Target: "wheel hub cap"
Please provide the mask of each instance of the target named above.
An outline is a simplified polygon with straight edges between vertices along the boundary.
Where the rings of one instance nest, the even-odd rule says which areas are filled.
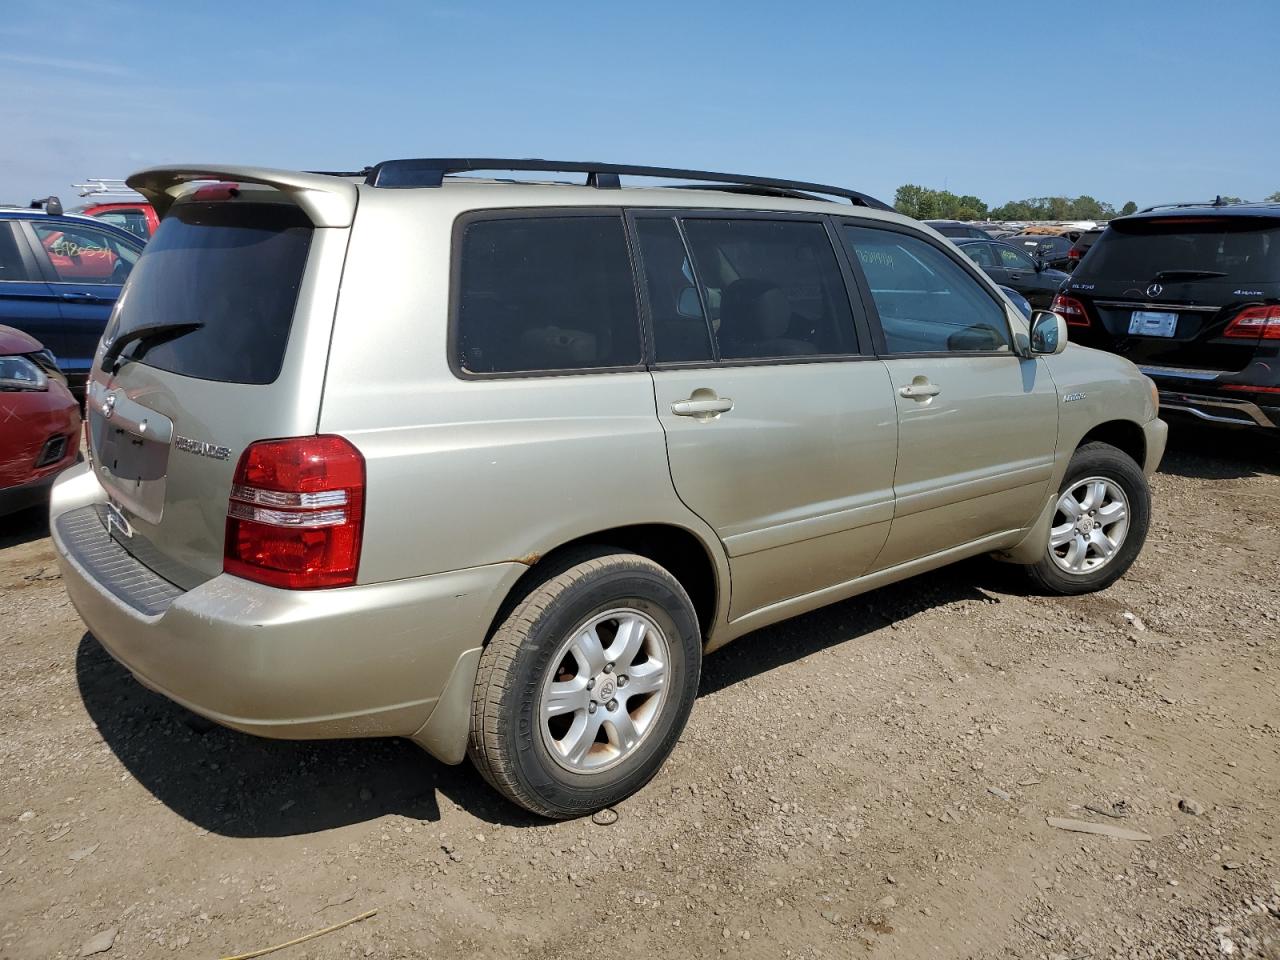
[[[601,674],[596,680],[594,689],[597,691],[597,699],[604,701],[612,699],[616,689],[616,684],[613,676]]]

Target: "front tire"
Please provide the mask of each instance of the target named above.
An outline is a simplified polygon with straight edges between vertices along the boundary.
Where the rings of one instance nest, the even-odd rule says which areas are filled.
[[[1061,484],[1044,556],[1037,563],[1026,568],[1032,580],[1044,593],[1074,595],[1105,589],[1126,572],[1141,551],[1149,527],[1151,498],[1146,478],[1137,464],[1120,450],[1103,442],[1084,444],[1074,454]]]
[[[481,656],[473,703],[469,757],[488,782],[516,804],[545,817],[563,819],[584,815],[618,802],[640,789],[655,775],[675,745],[696,698],[701,662],[701,635],[693,605],[680,583],[659,565],[637,554],[606,553],[573,564],[535,587],[510,611]]]

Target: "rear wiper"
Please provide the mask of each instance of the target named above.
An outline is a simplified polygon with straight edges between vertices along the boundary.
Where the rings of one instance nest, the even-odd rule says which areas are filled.
[[[162,323],[138,327],[120,334],[109,344],[103,356],[100,367],[104,372],[113,373],[119,368],[121,352],[129,345],[136,342],[148,342],[153,343],[178,337],[203,327],[204,322],[181,322]]]
[[[1218,278],[1227,276],[1225,272],[1191,269],[1160,270],[1153,278],[1154,281],[1167,281],[1190,280]]]

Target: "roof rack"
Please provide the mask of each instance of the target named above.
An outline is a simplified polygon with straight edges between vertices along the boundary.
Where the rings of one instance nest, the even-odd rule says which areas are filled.
[[[84,183],[71,184],[79,191],[81,197],[119,196],[135,199],[139,196],[137,192],[128,187],[124,179],[110,178],[87,178]]]
[[[1198,201],[1155,204],[1144,208],[1137,212],[1142,213],[1151,212],[1156,210],[1205,207],[1220,207],[1234,205],[1235,201],[1227,201],[1219,194],[1213,201]]]
[[[50,215],[59,216],[63,215],[64,211],[63,206],[59,198],[55,195],[51,195],[45,198],[37,198],[30,201],[27,209],[33,209],[42,210]]]
[[[367,170],[364,181],[370,186],[399,188],[416,187],[439,187],[448,174],[479,171],[586,173],[586,185],[600,189],[619,189],[621,175],[673,180],[690,180],[713,184],[731,184],[740,192],[754,192],[751,188],[784,191],[783,195],[794,195],[798,192],[844,198],[854,204],[882,210],[892,210],[890,206],[864,193],[831,185],[781,179],[675,168],[577,161],[551,161],[538,159],[486,158],[421,158],[384,161]]]

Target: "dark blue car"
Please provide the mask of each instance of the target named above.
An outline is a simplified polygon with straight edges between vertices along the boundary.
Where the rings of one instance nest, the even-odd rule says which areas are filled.
[[[82,399],[84,386],[96,347],[123,284],[142,251],[143,241],[129,232],[88,217],[50,213],[37,209],[0,207],[0,323],[28,333],[55,354],[76,399]]]

